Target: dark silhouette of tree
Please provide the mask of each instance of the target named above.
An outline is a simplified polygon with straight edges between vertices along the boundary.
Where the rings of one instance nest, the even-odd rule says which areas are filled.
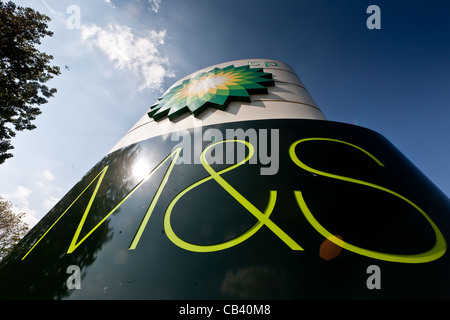
[[[0,0],[0,164],[12,156],[8,151],[14,148],[11,144],[11,138],[16,135],[16,131],[31,130],[37,128],[32,122],[41,112],[39,106],[46,103],[48,98],[52,97],[56,92],[56,88],[49,88],[44,84],[56,75],[60,75],[60,68],[56,66],[50,66],[49,62],[54,57],[39,51],[35,46],[41,44],[41,38],[52,36],[53,32],[47,30],[47,23],[51,18],[32,9],[17,6],[11,1],[5,3]]]

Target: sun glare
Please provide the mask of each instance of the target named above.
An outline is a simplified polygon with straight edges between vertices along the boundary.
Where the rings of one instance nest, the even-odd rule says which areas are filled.
[[[133,174],[134,177],[139,180],[143,179],[149,174],[151,169],[148,163],[144,160],[140,159],[134,165],[132,170]]]

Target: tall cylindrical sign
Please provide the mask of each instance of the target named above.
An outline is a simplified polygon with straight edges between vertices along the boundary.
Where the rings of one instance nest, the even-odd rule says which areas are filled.
[[[430,181],[383,136],[366,128],[327,120],[291,67],[279,61],[264,59],[250,59],[223,63],[203,69],[178,81],[148,108],[136,124],[59,202],[26,236],[0,264],[0,297],[6,299],[367,299],[450,298],[449,257],[446,242],[450,237],[450,201]]]

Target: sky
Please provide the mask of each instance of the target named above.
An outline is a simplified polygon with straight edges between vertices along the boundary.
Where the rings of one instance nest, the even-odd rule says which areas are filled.
[[[239,59],[266,58],[282,61],[292,66],[328,120],[354,124],[374,130],[385,136],[448,196],[450,192],[450,31],[448,20],[450,5],[449,1],[348,0],[123,0],[16,0],[17,5],[30,7],[50,17],[49,28],[55,35],[43,39],[39,49],[54,56],[51,64],[60,66],[61,74],[46,84],[59,90],[41,109],[43,113],[34,121],[38,129],[20,132],[12,140],[14,157],[0,165],[0,195],[13,203],[17,211],[26,213],[25,221],[33,227],[96,163],[100,161],[161,95],[177,80],[195,71],[216,64]],[[379,6],[379,17],[367,8],[372,5]],[[378,22],[380,28],[368,28],[368,23]]]

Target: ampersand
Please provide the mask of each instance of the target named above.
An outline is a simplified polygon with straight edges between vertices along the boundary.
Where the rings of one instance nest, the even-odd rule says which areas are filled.
[[[173,243],[186,250],[197,252],[212,252],[227,249],[243,242],[252,236],[264,225],[270,229],[274,233],[293,250],[304,250],[269,218],[275,206],[277,193],[272,189],[269,194],[269,200],[266,208],[263,213],[257,208],[241,194],[228,183],[221,175],[238,167],[248,161],[254,153],[254,148],[249,142],[241,140],[224,140],[212,144],[206,147],[201,154],[201,162],[206,171],[209,173],[209,176],[191,185],[179,193],[168,206],[164,219],[164,226],[166,234]],[[257,222],[248,230],[239,236],[235,238],[219,244],[207,245],[200,245],[187,242],[178,237],[173,230],[171,224],[171,217],[172,211],[177,202],[187,193],[195,188],[212,179],[215,181],[250,213],[257,219]],[[217,172],[210,166],[206,159],[207,152],[216,145],[227,142],[238,143],[243,143],[249,150],[247,156],[236,164]]]

